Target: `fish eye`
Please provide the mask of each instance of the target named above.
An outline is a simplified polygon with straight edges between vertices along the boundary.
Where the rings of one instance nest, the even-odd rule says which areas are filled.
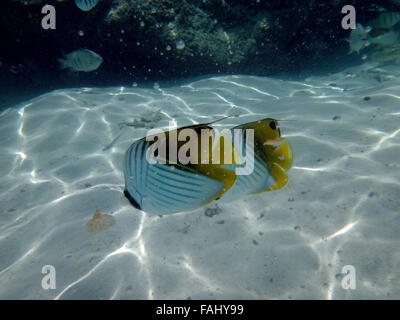
[[[276,123],[273,121],[272,120],[269,124],[269,125],[272,130],[276,130]]]

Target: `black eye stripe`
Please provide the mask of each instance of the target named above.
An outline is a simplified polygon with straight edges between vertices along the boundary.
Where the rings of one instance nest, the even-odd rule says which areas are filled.
[[[272,120],[269,124],[270,128],[273,130],[277,129],[276,128],[276,123],[273,121]]]

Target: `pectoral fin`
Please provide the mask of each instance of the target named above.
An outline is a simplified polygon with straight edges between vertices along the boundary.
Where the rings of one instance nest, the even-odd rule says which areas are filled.
[[[224,168],[223,168],[218,165],[214,165],[199,165],[196,169],[204,175],[214,180],[222,182],[224,186],[218,194],[217,194],[204,204],[205,205],[211,202],[220,197],[228,190],[232,187],[235,182],[237,177],[234,171]]]
[[[272,176],[275,180],[276,181],[274,185],[263,190],[256,192],[255,193],[255,194],[264,192],[269,191],[281,189],[283,187],[288,183],[288,177],[285,171],[279,164],[275,163],[273,163],[269,171]]]

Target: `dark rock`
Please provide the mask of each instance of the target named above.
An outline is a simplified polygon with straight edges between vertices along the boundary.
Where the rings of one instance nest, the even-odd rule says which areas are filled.
[[[333,68],[333,60],[346,67],[342,62],[347,56],[347,44],[344,40],[350,32],[341,28],[341,1],[270,0],[223,0],[219,1],[203,0],[102,0],[91,10],[86,12],[79,9],[72,0],[67,1],[47,0],[3,0],[1,5],[0,20],[2,50],[0,54],[0,87],[4,90],[17,87],[28,92],[70,86],[130,85],[134,82],[152,81],[207,74],[238,73],[265,75],[288,73],[297,74],[324,66],[324,61],[330,61],[328,68]],[[76,73],[58,70],[57,58],[64,54],[85,47],[103,56],[104,62],[97,71]],[[41,8],[46,3],[54,6],[57,14],[55,30],[45,30],[41,28],[42,15]],[[372,10],[363,0],[356,0],[352,3],[357,9],[358,22],[363,23],[377,16],[379,12]],[[388,1],[376,1],[375,6],[382,5],[389,9]]]

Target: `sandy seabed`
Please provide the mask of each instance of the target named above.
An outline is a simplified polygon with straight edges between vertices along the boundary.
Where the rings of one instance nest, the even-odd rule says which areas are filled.
[[[400,67],[375,68],[364,65],[325,77],[311,77],[302,82],[250,76],[214,76],[173,87],[147,88],[86,88],[57,90],[3,111],[0,116],[0,299],[374,299],[400,299]],[[206,208],[165,216],[150,216],[132,207],[123,194],[123,156],[130,144],[145,135],[150,127],[167,128],[171,120],[179,126],[208,122],[227,115],[231,117],[215,125],[218,129],[268,117],[293,121],[280,121],[282,135],[290,141],[294,154],[294,163],[289,173],[289,184],[281,190],[251,196],[231,203],[218,204],[217,215],[205,214]],[[94,234],[87,233],[86,225],[97,209],[103,214],[112,215],[115,222],[107,231]],[[56,269],[56,289],[44,290],[42,286],[42,267],[50,264]],[[351,264],[356,270],[356,290],[347,290],[342,287],[342,268]],[[207,208],[217,208],[215,202]]]

